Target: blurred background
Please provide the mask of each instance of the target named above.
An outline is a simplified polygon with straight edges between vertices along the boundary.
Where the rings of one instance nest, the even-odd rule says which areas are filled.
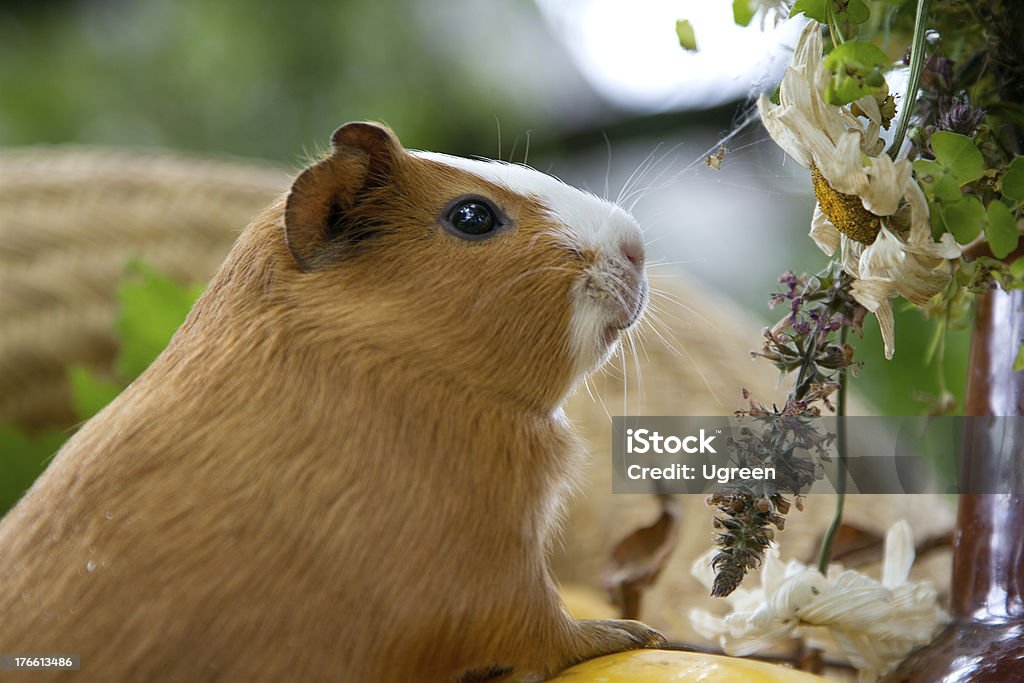
[[[622,191],[647,233],[652,258],[661,273],[677,271],[743,306],[752,318],[768,325],[784,314],[768,310],[767,301],[781,271],[819,271],[828,261],[806,236],[814,201],[806,171],[786,159],[755,120],[750,126],[752,95],[776,87],[800,26],[769,16],[746,27],[734,26],[730,1],[593,0],[391,0],[291,3],[244,0],[10,0],[0,3],[0,149],[68,144],[153,150],[258,160],[295,172],[346,120],[371,119],[389,123],[408,147],[520,161],[613,199]],[[916,312],[899,312],[896,359],[885,362],[875,320],[867,321],[864,340],[852,340],[866,364],[853,387],[886,414],[913,415],[926,409],[915,392],[938,392],[938,370],[922,360],[933,327]],[[41,465],[40,455],[61,439],[35,424],[0,427],[0,511],[10,504]],[[962,393],[967,335],[949,335],[945,366],[946,382],[956,396]],[[678,47],[675,20],[690,19],[700,50],[692,54]],[[14,156],[0,155],[0,182],[17,183]],[[717,171],[704,162],[726,137],[726,152]],[[20,389],[1,399],[16,405]]]

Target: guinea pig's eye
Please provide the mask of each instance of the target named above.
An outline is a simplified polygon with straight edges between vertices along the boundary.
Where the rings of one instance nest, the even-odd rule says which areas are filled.
[[[454,203],[445,215],[446,227],[458,235],[467,238],[477,238],[485,236],[502,226],[494,207],[484,199],[475,197],[461,200]]]

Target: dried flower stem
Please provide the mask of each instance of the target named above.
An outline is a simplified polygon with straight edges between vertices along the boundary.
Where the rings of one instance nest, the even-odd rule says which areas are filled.
[[[844,419],[846,412],[846,394],[848,375],[846,368],[841,368],[838,381],[839,385],[836,409],[837,421],[837,433],[838,469],[836,485],[837,496],[835,512],[830,525],[823,538],[818,561],[818,571],[823,575],[827,574],[828,565],[831,559],[833,541],[842,523],[846,492],[846,465],[847,451],[846,428]],[[845,346],[846,342],[848,327],[844,325],[841,329],[841,345]]]

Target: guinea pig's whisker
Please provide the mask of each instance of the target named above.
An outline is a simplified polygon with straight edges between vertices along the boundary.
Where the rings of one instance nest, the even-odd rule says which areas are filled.
[[[592,401],[596,401],[596,399],[590,384],[590,379],[588,375],[583,378],[583,384],[586,391]]]
[[[634,189],[622,199],[623,204],[630,202],[627,210],[632,211],[639,202],[652,190],[659,190],[668,188],[675,183],[681,172],[672,175],[666,180],[662,180],[671,168],[671,163],[662,168],[653,179],[642,188],[638,187]]]
[[[604,140],[607,151],[607,164],[604,182],[604,191],[602,197],[605,201],[610,201],[609,195],[610,191],[610,177],[612,165],[612,152],[610,140],[606,132],[602,129],[601,133]]]
[[[651,301],[649,305],[652,316],[652,321],[656,321],[659,326],[667,327],[664,322],[669,319],[679,325],[690,325],[693,321],[686,320],[677,316],[665,309],[659,306],[657,302]]]
[[[668,350],[682,360],[697,373],[713,398],[718,404],[723,405],[723,403],[712,385],[707,378],[701,367],[700,363],[696,361],[687,349],[666,326],[662,331],[657,324],[659,313],[655,308],[649,318],[650,329],[661,341]]]
[[[646,325],[640,324],[631,330],[632,339],[635,340],[644,356],[645,360],[650,361],[650,358],[647,349],[646,343],[647,339],[646,332]]]
[[[672,174],[666,181],[662,182],[662,178],[671,170],[678,158],[678,154],[673,154],[681,147],[682,143],[678,143],[670,148],[656,159],[652,159],[654,152],[645,159],[646,167],[636,178],[632,176],[620,193],[616,203],[624,206],[633,198],[627,209],[631,212],[641,199],[650,191],[656,189],[664,189],[671,186],[682,175],[683,171]],[[641,187],[640,183],[646,181],[647,176],[660,167],[654,178]],[[672,158],[666,163],[671,154]]]
[[[596,396],[596,401],[600,406],[610,423],[611,421],[611,414],[603,397],[600,391],[596,391],[596,394],[592,390],[590,394],[593,399]],[[587,383],[588,390],[589,392],[592,388],[589,383],[591,378],[587,378]]]
[[[645,247],[650,248],[651,245],[655,244],[663,239],[670,236],[670,233],[664,233],[654,238],[649,240],[645,240]],[[648,222],[647,227],[648,230],[653,226]],[[647,263],[647,267],[650,267],[651,263]]]
[[[685,355],[681,350],[681,345],[675,338],[671,342],[666,336],[667,333],[670,337],[671,333],[667,332],[663,333],[655,323],[656,315],[652,314],[648,323],[652,332],[661,342],[669,352],[681,359],[686,359]]]
[[[646,268],[649,270],[653,268],[662,268],[670,266],[674,266],[685,265],[705,261],[706,257],[697,257],[697,258],[675,261],[662,261],[650,262],[646,264]],[[665,236],[664,235],[648,243],[648,245]]]
[[[658,288],[652,285],[648,287],[652,295],[652,304],[655,297],[659,299],[667,301],[674,304],[699,318],[716,331],[720,331],[719,326],[713,321],[707,318],[696,310],[691,307],[681,300],[664,290]],[[673,318],[679,320],[679,318]]]
[[[681,325],[692,324],[693,320],[688,320],[675,314],[672,310],[663,308],[660,304],[654,297],[658,296],[657,293],[652,293],[652,297],[649,303],[650,310],[658,316],[659,323],[665,320],[671,321]]]
[[[649,310],[653,320],[656,320],[659,325],[661,325],[667,320],[680,324],[686,324],[690,321],[685,321],[681,318],[662,308],[656,301],[652,300],[649,304]]]
[[[513,142],[512,147],[510,151],[508,163],[513,163],[514,156],[519,143],[520,136],[518,134]]]
[[[638,165],[626,180],[614,202],[621,205],[621,201],[624,195],[632,189],[634,182],[639,182],[639,179],[646,173],[648,165],[652,163],[655,155],[663,143],[658,143],[652,150]]]
[[[620,343],[617,354],[620,360],[620,363],[622,375],[623,399],[622,408],[622,413],[624,416],[629,414],[628,409],[629,384],[626,363],[626,354],[622,344]]]
[[[616,381],[620,381],[622,378],[620,374],[621,369],[613,363],[608,362],[602,367],[600,371],[602,374]]]
[[[644,160],[638,168],[639,173],[635,172],[626,183],[620,193],[616,203],[622,204],[635,192],[638,185],[646,180],[648,174],[664,164],[664,166],[659,173],[658,177],[672,167],[675,159],[667,164],[663,163],[684,144],[681,142],[674,145],[660,155],[656,156],[663,143],[658,143],[652,151]]]
[[[501,153],[502,147],[501,126],[500,119],[496,113],[494,116],[497,132],[497,154],[496,159],[500,161],[502,157]]]
[[[629,350],[634,363],[638,398],[637,410],[644,405],[645,391],[642,372],[642,367],[639,359],[632,329],[629,329],[626,334]]]

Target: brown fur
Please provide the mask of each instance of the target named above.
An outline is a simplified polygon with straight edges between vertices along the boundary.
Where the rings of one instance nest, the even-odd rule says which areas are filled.
[[[637,622],[577,622],[566,616],[548,575],[546,552],[560,505],[576,468],[579,449],[559,407],[578,379],[567,337],[570,293],[589,257],[558,245],[538,204],[464,173],[406,154],[388,132],[357,125],[336,133],[334,154],[299,177],[287,202],[278,201],[248,227],[168,348],[138,380],[72,438],[18,506],[0,524],[0,651],[81,653],[83,678],[94,680],[204,679],[394,681],[444,681],[476,668],[503,667],[544,675],[591,656],[657,642],[659,636]],[[449,198],[468,192],[494,197],[519,227],[484,243],[463,242],[439,229],[436,220]],[[325,237],[323,222],[341,211],[345,227],[338,239]]]

